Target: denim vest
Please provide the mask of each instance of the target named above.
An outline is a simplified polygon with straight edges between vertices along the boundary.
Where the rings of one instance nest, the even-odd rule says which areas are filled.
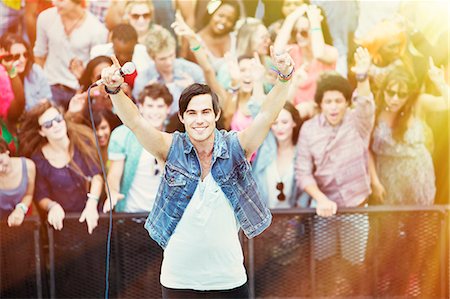
[[[236,217],[245,234],[250,238],[257,236],[270,225],[272,216],[266,204],[262,201],[255,181],[251,172],[251,167],[238,140],[236,132],[218,131],[216,128],[212,157],[211,174],[229,201]],[[166,247],[170,238],[181,218],[195,191],[201,176],[201,169],[199,160],[196,152],[186,133],[175,132],[165,165],[165,169],[155,202],[154,206],[147,219],[144,227],[148,230],[149,234],[162,248]]]

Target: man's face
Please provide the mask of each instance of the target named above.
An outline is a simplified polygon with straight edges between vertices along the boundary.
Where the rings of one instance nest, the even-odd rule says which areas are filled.
[[[331,126],[335,126],[340,124],[344,117],[346,110],[348,106],[347,102],[343,94],[339,91],[332,90],[334,91],[326,91],[323,96],[321,104],[321,110],[327,121]]]
[[[193,143],[197,142],[201,142],[209,140],[214,139],[214,131],[216,127],[216,121],[220,118],[220,113],[216,116],[214,113],[212,102],[212,98],[210,94],[201,94],[193,97],[189,103],[186,110],[183,114],[183,117],[180,117],[181,122],[184,124],[186,132],[190,138]]]
[[[175,60],[176,56],[174,48],[170,50],[163,51],[161,52],[156,54],[152,57],[154,60],[157,71],[160,73],[168,74],[173,72],[173,64]]]
[[[121,65],[125,64],[127,62],[131,61],[133,56],[134,50],[136,43],[132,41],[125,42],[121,40],[117,39],[113,39],[113,47],[114,53],[118,60]]]
[[[170,111],[170,107],[166,105],[163,99],[161,98],[154,99],[150,97],[146,97],[143,103],[138,105],[141,114],[144,118],[150,122],[152,126],[160,130],[162,130],[164,123],[168,116]]]

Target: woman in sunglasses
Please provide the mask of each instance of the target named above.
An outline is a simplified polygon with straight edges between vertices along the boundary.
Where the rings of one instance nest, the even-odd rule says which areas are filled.
[[[7,33],[0,38],[0,47],[4,53],[2,56],[2,63],[8,63],[13,65],[14,71],[22,81],[25,95],[25,109],[28,110],[45,99],[50,100],[52,96],[51,89],[43,70],[38,64],[34,63],[33,54],[28,44],[23,38],[18,35],[10,33]]]
[[[334,70],[338,55],[337,49],[325,43],[322,28],[322,16],[320,10],[317,6],[303,4],[297,8],[287,16],[275,40],[275,48],[285,48],[294,34],[296,43],[292,45],[290,53],[294,61],[297,68],[305,64],[308,77],[299,87],[294,99],[294,103],[299,111],[303,120],[312,117],[315,112],[315,107],[314,96],[317,84],[316,82],[319,76],[323,71]]]
[[[86,221],[89,234],[93,231],[98,224],[99,215],[97,207],[103,184],[98,161],[98,156],[92,136],[92,132],[88,127],[65,120],[63,115],[50,102],[44,102],[34,107],[25,114],[19,135],[19,139],[21,143],[21,150],[24,155],[31,158],[35,163],[37,170],[34,199],[41,210],[47,212],[48,223],[56,230],[62,230],[65,213],[81,213],[80,222]]]
[[[402,205],[406,204],[419,205],[433,205],[436,193],[434,168],[430,152],[427,148],[427,127],[424,120],[428,112],[448,111],[449,107],[448,93],[449,87],[445,81],[443,70],[436,67],[431,58],[428,75],[439,91],[442,96],[435,96],[428,94],[419,94],[419,86],[414,75],[405,68],[397,67],[388,73],[383,82],[377,96],[377,107],[376,122],[372,137],[372,158],[373,165],[371,174],[373,195],[376,202],[391,205]]]
[[[160,27],[160,25],[154,24],[154,6],[152,1],[148,0],[140,1],[133,0],[126,3],[125,9],[124,18],[127,23],[134,27],[138,34],[138,43],[145,45],[147,37],[152,34],[152,30],[156,27]]]

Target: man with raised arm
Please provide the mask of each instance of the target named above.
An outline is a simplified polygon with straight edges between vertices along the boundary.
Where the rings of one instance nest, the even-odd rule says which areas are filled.
[[[164,250],[160,279],[163,298],[248,298],[247,276],[243,263],[243,255],[238,236],[239,227],[250,238],[259,234],[269,226],[272,218],[270,211],[261,199],[253,177],[248,160],[264,140],[269,131],[271,125],[281,110],[288,96],[290,81],[293,71],[292,59],[285,51],[277,50],[275,55],[271,48],[273,62],[277,69],[279,79],[265,100],[259,113],[250,126],[246,130],[239,132],[218,131],[215,125],[221,113],[217,96],[206,84],[192,84],[183,91],[179,100],[179,117],[187,132],[169,134],[156,129],[143,118],[134,104],[120,89],[123,79],[117,72],[120,66],[116,58],[112,57],[114,62],[113,66],[102,71],[102,78],[105,82],[105,89],[109,93],[117,113],[125,125],[131,129],[145,149],[165,165],[164,172],[154,206],[147,219],[145,226],[151,236]]]

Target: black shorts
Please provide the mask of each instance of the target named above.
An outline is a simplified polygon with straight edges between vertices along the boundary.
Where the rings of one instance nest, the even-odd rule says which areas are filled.
[[[161,285],[162,291],[162,298],[165,299],[197,298],[220,299],[230,298],[237,299],[249,299],[249,294],[248,281],[245,284],[239,287],[227,290],[202,291],[200,291],[189,289],[177,289],[167,288]]]

